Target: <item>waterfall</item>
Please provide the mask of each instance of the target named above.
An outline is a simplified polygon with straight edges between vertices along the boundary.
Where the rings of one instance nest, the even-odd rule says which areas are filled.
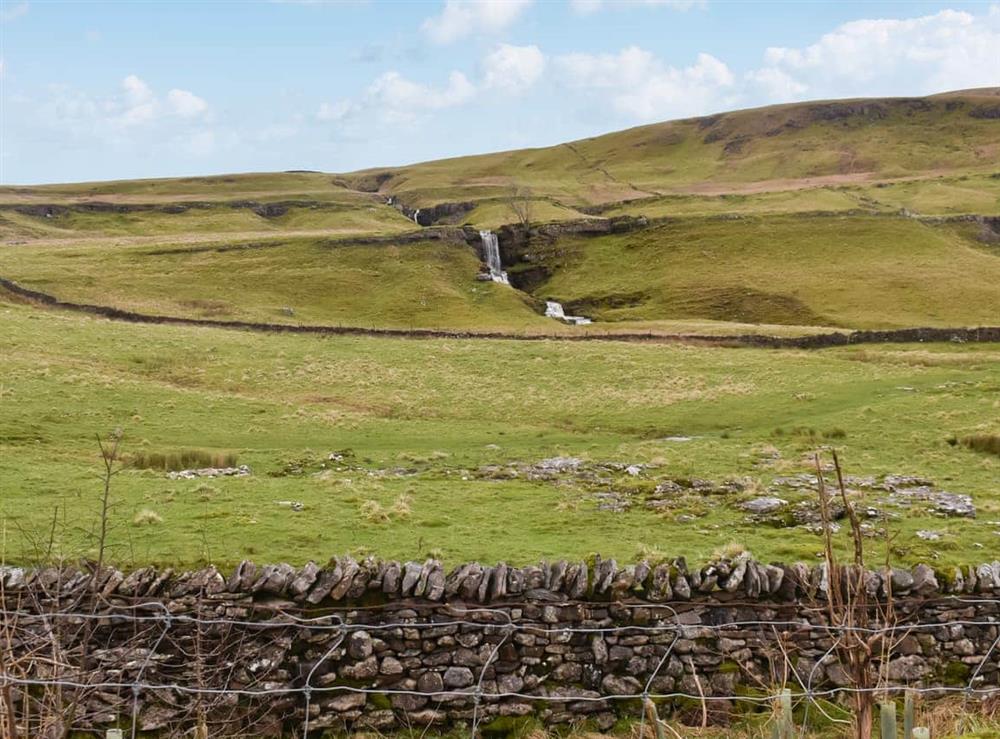
[[[592,323],[591,319],[581,316],[572,316],[566,315],[563,307],[561,303],[555,301],[547,300],[546,305],[545,316],[574,325],[587,325]]]
[[[495,234],[488,230],[481,230],[480,235],[483,247],[483,257],[488,267],[490,278],[494,281],[502,284],[509,285],[507,273],[503,271],[500,256],[498,238]]]
[[[413,219],[415,224],[419,226],[420,225],[419,221],[419,217],[420,209],[416,209],[413,214]]]

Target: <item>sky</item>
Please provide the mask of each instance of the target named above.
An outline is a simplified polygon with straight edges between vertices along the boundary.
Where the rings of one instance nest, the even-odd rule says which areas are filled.
[[[515,148],[550,145],[651,122],[791,101],[866,96],[915,96],[956,89],[1000,85],[1000,2],[739,2],[716,0],[453,0],[394,2],[344,0],[111,2],[0,0],[0,183],[25,184],[298,169],[340,172]]]

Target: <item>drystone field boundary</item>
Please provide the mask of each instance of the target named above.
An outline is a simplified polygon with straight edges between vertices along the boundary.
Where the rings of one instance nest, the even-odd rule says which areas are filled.
[[[569,335],[563,334],[531,334],[491,331],[459,331],[439,329],[402,329],[232,321],[146,314],[107,306],[66,301],[47,293],[27,288],[9,279],[0,277],[0,287],[13,295],[38,305],[97,316],[113,320],[133,323],[218,328],[259,332],[328,336],[364,336],[421,339],[462,339],[540,341],[684,342],[736,347],[815,349],[869,343],[908,343],[941,342],[969,343],[1000,342],[1000,326],[949,328],[925,327],[888,330],[868,330],[820,334],[797,337],[782,337],[754,334],[729,335],[667,334],[644,332]]]
[[[76,728],[93,730],[113,725],[173,737],[200,725],[212,736],[235,735],[252,725],[254,736],[320,737],[325,731],[390,730],[434,726],[494,734],[528,719],[555,726],[583,722],[604,730],[626,715],[640,719],[647,698],[671,713],[722,722],[736,711],[767,710],[781,688],[790,688],[800,709],[826,715],[857,689],[838,660],[836,641],[849,629],[880,639],[884,648],[879,693],[909,690],[937,696],[957,693],[972,702],[1000,691],[1000,561],[939,572],[925,565],[864,573],[874,613],[865,626],[832,626],[826,600],[829,574],[825,566],[761,564],[743,555],[689,570],[684,560],[620,566],[613,560],[521,566],[465,564],[447,572],[438,560],[400,563],[338,558],[323,566],[255,565],[247,560],[226,576],[214,567],[183,573],[149,567],[135,570],[3,567],[0,571],[0,685],[21,725],[71,703]],[[894,618],[882,618],[890,601]]]

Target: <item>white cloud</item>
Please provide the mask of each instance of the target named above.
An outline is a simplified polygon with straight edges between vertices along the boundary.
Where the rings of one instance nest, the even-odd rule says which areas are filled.
[[[151,89],[145,82],[135,75],[129,75],[123,80],[122,85],[124,92],[124,102],[120,111],[113,119],[116,124],[126,127],[145,123],[156,117],[159,111],[159,104],[156,100]],[[108,101],[107,106],[112,107],[115,103]]]
[[[649,51],[633,46],[614,54],[572,54],[556,57],[556,64],[563,82],[572,88],[599,91],[606,95],[615,109],[630,118],[642,121],[659,120],[665,118],[700,114],[723,106],[735,93],[735,77],[725,63],[708,54],[700,53],[694,64],[684,67],[666,65]]]
[[[414,122],[427,114],[465,104],[477,95],[477,87],[460,71],[454,70],[449,74],[446,85],[434,86],[414,81],[405,77],[397,71],[389,71],[376,78],[366,89],[362,95],[355,99],[343,99],[330,103],[325,102],[320,105],[315,115],[316,119],[323,122],[340,124],[338,128],[340,134],[344,134],[367,121],[372,121],[394,125]]]
[[[922,94],[954,89],[1000,84],[1000,5],[994,5],[982,16],[947,9],[931,15],[905,19],[864,19],[843,24],[811,45],[799,48],[773,47],[765,50],[763,67],[747,76],[775,100],[866,95]]]
[[[184,118],[189,118],[201,115],[207,111],[208,105],[206,101],[189,91],[178,89],[171,89],[167,95],[167,100],[170,107],[174,113]]]
[[[317,119],[324,121],[340,121],[359,111],[359,107],[355,102],[345,99],[332,103],[322,103],[319,108],[316,114]]]
[[[472,99],[476,92],[475,88],[465,75],[457,71],[452,71],[449,76],[447,85],[442,88],[435,88],[408,80],[397,72],[391,70],[377,78],[368,89],[366,95],[367,105],[376,109],[381,116],[390,121],[402,121],[411,120],[421,113],[453,107],[464,103]]]
[[[906,19],[868,19],[849,22],[820,37],[815,43],[798,48],[774,47],[764,51],[761,66],[737,75],[717,57],[702,53],[688,66],[669,65],[648,50],[633,46],[614,54],[568,54],[554,58],[558,81],[586,96],[598,94],[626,119],[639,122],[703,114],[745,105],[762,105],[793,100],[864,96],[919,95],[949,90],[1000,84],[1000,4],[994,4],[982,15],[946,10],[930,15]]]
[[[500,44],[483,59],[483,86],[488,89],[497,89],[512,93],[522,92],[536,83],[544,72],[546,61],[545,57],[537,46],[514,46],[506,44]]]
[[[807,91],[808,87],[780,69],[773,67],[768,67],[748,72],[745,77],[750,86],[755,87],[768,101],[785,101],[797,99]]]
[[[11,22],[27,14],[29,7],[29,2],[21,2],[10,6],[12,5],[5,5],[0,11],[0,22]]]
[[[611,0],[570,0],[570,6],[576,12],[582,15],[586,15],[594,13],[605,8],[614,8],[642,6],[647,7],[664,7],[684,11],[692,8],[705,6],[705,0]]]
[[[450,43],[466,36],[478,34],[495,34],[508,27],[532,4],[533,0],[446,0],[441,14],[424,20],[422,28],[433,42],[441,44]]]
[[[151,88],[141,79],[135,75],[129,75],[123,80],[122,84],[129,102],[134,105],[138,105],[149,101],[154,97]]]
[[[163,97],[158,96],[150,85],[132,73],[123,79],[118,93],[107,96],[96,96],[67,86],[51,85],[49,98],[40,105],[39,111],[46,125],[68,132],[75,136],[91,135],[124,141],[133,137],[141,130],[169,134],[177,130],[190,131],[188,127],[204,119],[209,106],[205,100],[186,90],[172,89]]]
[[[108,124],[123,127],[129,127],[147,124],[156,120],[172,116],[187,119],[199,117],[208,110],[208,104],[204,99],[187,90],[173,89],[167,93],[165,100],[161,100],[147,83],[136,75],[127,75],[122,82],[123,95],[119,98],[106,99],[100,102],[100,107],[109,113]]]

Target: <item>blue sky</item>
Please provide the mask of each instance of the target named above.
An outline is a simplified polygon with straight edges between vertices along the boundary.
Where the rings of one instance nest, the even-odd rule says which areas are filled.
[[[547,145],[654,121],[795,100],[858,96],[913,95],[1000,83],[1000,2],[722,2],[718,0],[450,0],[430,2],[325,1],[249,2],[65,2],[2,0],[0,11],[0,78],[2,105],[0,182],[15,184],[292,169],[343,171],[503,149]]]

